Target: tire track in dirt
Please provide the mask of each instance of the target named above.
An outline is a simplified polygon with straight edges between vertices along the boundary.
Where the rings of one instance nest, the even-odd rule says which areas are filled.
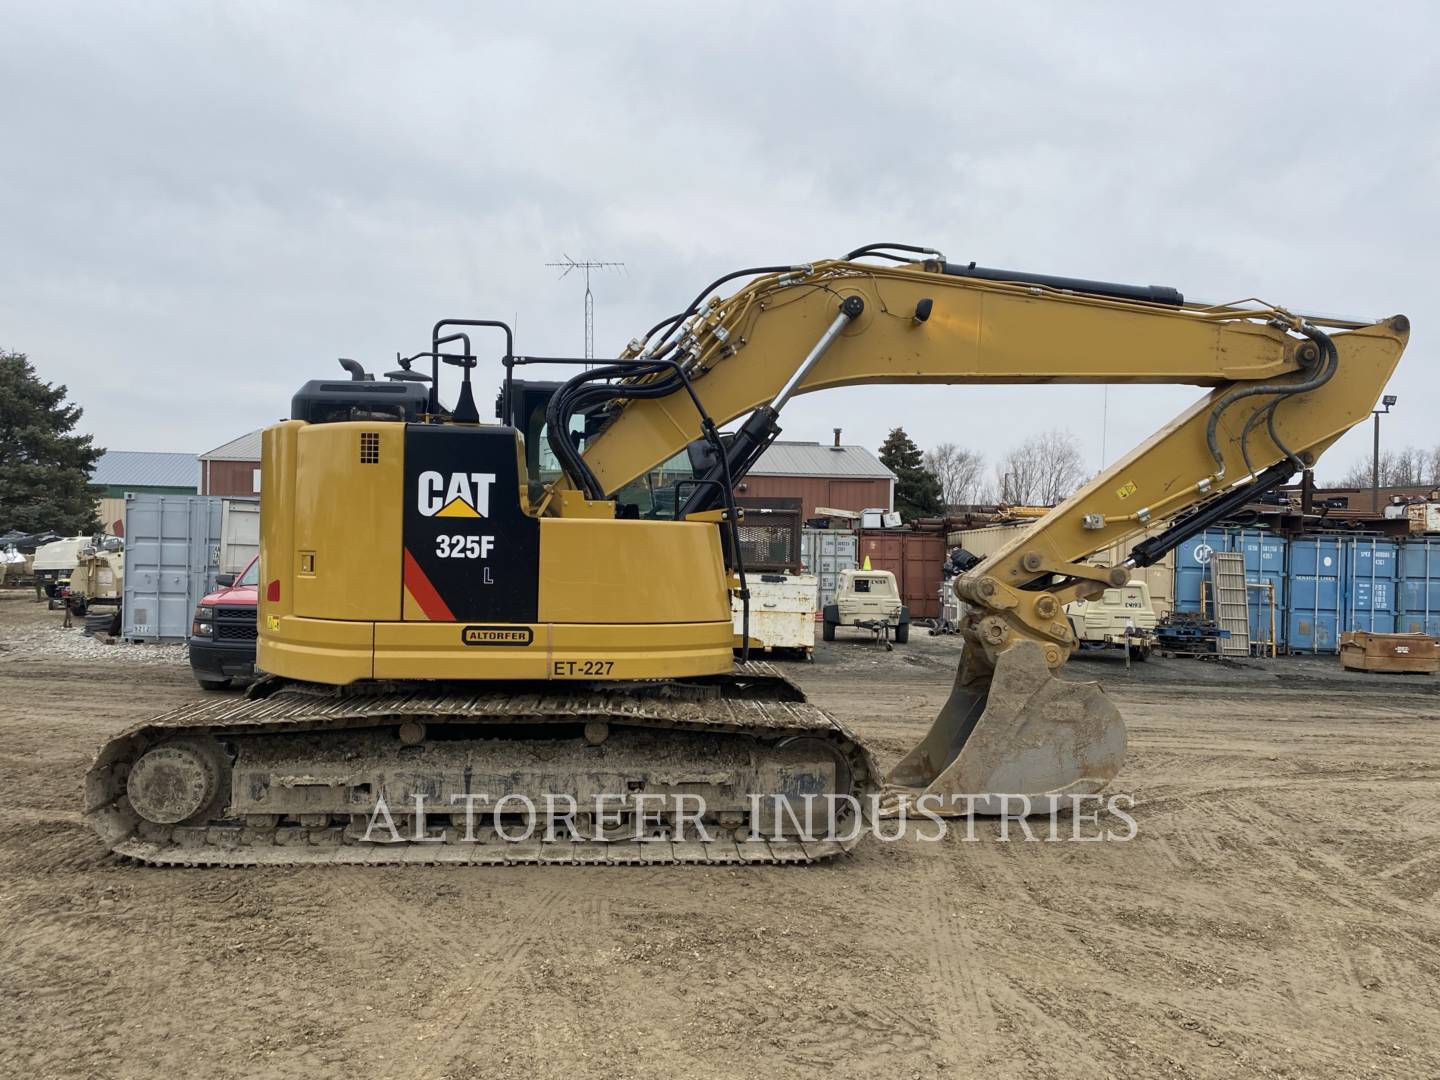
[[[1427,908],[1396,894],[1394,890],[1381,883],[1384,875],[1377,875],[1367,867],[1357,867],[1344,857],[1344,848],[1333,838],[1318,834],[1309,818],[1290,810],[1273,808],[1263,792],[1237,798],[1239,792],[1210,806],[1211,814],[1220,817],[1219,825],[1230,824],[1230,831],[1211,826],[1218,833],[1230,832],[1249,841],[1256,857],[1265,856],[1283,861],[1296,880],[1303,881],[1311,898],[1318,897],[1347,917],[1372,919],[1378,911],[1386,913],[1394,919],[1411,918],[1431,914]],[[1432,949],[1426,943],[1417,941],[1417,947]]]
[[[537,943],[555,933],[553,916],[559,908],[570,912],[569,893],[554,886],[531,893],[523,913],[513,910],[484,910],[483,933],[434,920],[423,908],[397,895],[385,882],[373,888],[331,888],[324,906],[338,918],[338,925],[357,929],[364,941],[401,941],[407,968],[437,975],[437,984],[415,1022],[429,1031],[423,1042],[387,1075],[429,1080],[442,1075],[462,1053],[478,1026],[489,1022],[487,1012],[518,974]],[[340,878],[352,876],[348,869]]]
[[[1028,895],[1033,902],[1027,914],[1032,940],[1044,942],[1024,971],[1050,970],[1054,978],[1028,986],[1013,977],[1008,980],[1010,992],[995,992],[997,1007],[1028,1034],[1038,1030],[1046,1040],[1065,1039],[1088,1050],[1071,1062],[1083,1076],[1104,1068],[1123,1076],[1144,1061],[1165,1074],[1189,1075],[1183,1064],[1169,1059],[1196,1038],[1194,1053],[1232,1057],[1247,1046],[1261,1052],[1275,1042],[1274,1025],[1251,1021],[1239,1010],[1207,1002],[1203,993],[1180,994],[1169,1000],[1151,991],[1150,969],[1170,972],[1192,966],[1200,977],[1204,971],[1190,958],[1196,945],[1167,931],[1139,937],[1133,922],[1102,924],[1051,908],[1045,891],[1029,894],[1018,870],[1023,854],[997,861],[995,876],[1018,895]],[[1286,984],[1253,981],[1241,988],[1232,981],[1220,1001],[1232,1003],[1240,993],[1265,1016],[1280,1016],[1294,1009],[1296,996]],[[1309,1049],[1338,1075],[1353,1061],[1350,1046],[1339,1039],[1314,1039]],[[1164,1037],[1139,1044],[1131,1034],[1145,1029],[1144,1020],[1160,1025],[1167,1038],[1184,1039],[1174,1051],[1166,1051]],[[1124,1025],[1097,1023],[1097,1018],[1119,1012],[1131,1019]],[[1242,1047],[1230,1045],[1239,1037]]]
[[[1210,807],[1217,831],[1228,832],[1227,825],[1249,838],[1259,833],[1262,844],[1246,855],[1247,863],[1267,858],[1284,869],[1274,877],[1297,907],[1302,904],[1312,913],[1306,922],[1303,947],[1309,971],[1278,963],[1268,972],[1265,986],[1251,991],[1252,996],[1270,998],[1276,1008],[1302,1008],[1313,999],[1307,989],[1313,984],[1317,965],[1334,998],[1329,1009],[1341,1008],[1367,1022],[1384,1003],[1372,991],[1426,979],[1423,967],[1416,968],[1417,959],[1440,970],[1440,953],[1433,926],[1433,910],[1397,895],[1366,867],[1353,865],[1346,857],[1346,847],[1321,834],[1306,815],[1290,808],[1276,808],[1266,801],[1267,791],[1250,798],[1227,799]],[[1307,1038],[1307,1056],[1319,1055],[1326,1065],[1341,1070],[1353,1057],[1353,1045],[1331,1037],[1323,1024],[1316,1024],[1316,1032]],[[1224,1014],[1213,1010],[1207,1017],[1213,1023],[1224,1023]],[[1424,1007],[1417,1002],[1408,1007],[1413,1012]],[[1432,1009],[1429,1024],[1440,1022]]]
[[[483,1022],[486,1010],[515,978],[536,944],[554,931],[550,913],[564,904],[564,895],[556,889],[540,895],[523,920],[515,919],[492,923],[497,931],[482,953],[461,966],[449,983],[429,1006],[431,1027],[439,1033],[439,1039],[429,1042],[407,1070],[398,1075],[427,1080],[442,1074],[462,1053],[473,1032],[473,1022]]]
[[[996,941],[1012,942],[1011,950],[992,956],[985,972],[987,996],[997,1032],[1010,1044],[991,1064],[1014,1063],[1016,1043],[1027,1060],[1042,1060],[1070,1075],[1105,1075],[1118,1064],[1108,1033],[1096,1023],[1092,986],[1108,981],[1110,974],[1083,940],[1091,926],[1079,916],[1058,916],[1044,905],[1044,890],[1033,890],[1024,871],[1031,868],[1038,877],[1073,874],[1075,868],[1061,854],[1062,845],[1013,839],[1004,843],[992,838],[979,849],[988,892],[1011,913],[1019,911],[1026,928],[1022,937],[997,934]]]
[[[940,1042],[940,1050],[956,1066],[963,1064],[971,1069],[989,1060],[995,1048],[996,1015],[979,961],[982,952],[957,905],[958,877],[953,868],[954,853],[945,851],[938,843],[924,846],[933,849],[926,860],[926,874],[931,886],[919,925],[928,938],[925,948],[929,977],[926,989]]]

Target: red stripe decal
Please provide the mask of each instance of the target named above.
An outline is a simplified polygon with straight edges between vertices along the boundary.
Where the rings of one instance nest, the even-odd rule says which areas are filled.
[[[415,599],[428,619],[439,622],[454,622],[455,617],[407,548],[404,552],[404,585]]]

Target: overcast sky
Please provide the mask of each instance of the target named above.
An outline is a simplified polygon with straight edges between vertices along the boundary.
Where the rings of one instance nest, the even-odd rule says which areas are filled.
[[[4,1],[0,91],[0,346],[28,353],[44,378],[68,384],[98,442],[111,449],[203,451],[286,413],[291,394],[307,378],[333,375],[343,354],[385,371],[397,350],[419,351],[440,315],[515,319],[521,352],[579,353],[584,283],[544,267],[561,256],[624,261],[629,272],[595,277],[597,355],[610,355],[720,273],[746,265],[814,260],[880,239],[923,244],[983,265],[1174,286],[1199,299],[1259,296],[1301,310],[1369,318],[1408,313],[1415,333],[1391,389],[1401,401],[1385,424],[1386,445],[1436,444],[1437,259],[1440,255],[1440,10],[1426,4],[728,4],[40,4]],[[1102,447],[1101,388],[853,388],[800,398],[786,410],[784,438],[828,439],[832,426],[873,449],[898,422],[925,448],[947,439],[997,455],[1033,430],[1069,428],[1098,468]],[[1106,443],[1111,461],[1200,393],[1181,387],[1112,389]],[[1366,430],[1349,434],[1321,465],[1323,479],[1369,453]]]

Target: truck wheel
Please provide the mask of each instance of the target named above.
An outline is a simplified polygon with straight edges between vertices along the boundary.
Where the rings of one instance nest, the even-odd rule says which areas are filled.
[[[227,678],[218,679],[210,679],[202,678],[197,675],[196,680],[200,688],[205,691],[212,692],[219,692],[228,689],[231,685],[231,679]]]
[[[896,644],[905,644],[908,642],[910,626],[910,622],[902,622],[895,627],[893,639]]]
[[[1140,646],[1128,646],[1129,654],[1130,659],[1135,662],[1142,662],[1148,659],[1151,651],[1150,647]]]
[[[822,639],[827,642],[833,642],[835,639],[836,624],[827,620],[822,623]]]

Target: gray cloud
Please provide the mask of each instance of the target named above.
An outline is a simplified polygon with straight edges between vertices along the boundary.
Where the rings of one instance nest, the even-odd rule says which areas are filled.
[[[1424,362],[1437,312],[1430,264],[1440,242],[1433,192],[1440,189],[1440,79],[1428,45],[1440,21],[1429,6],[1221,5],[1208,15],[1156,5],[735,5],[721,10],[671,4],[419,5],[10,5],[0,99],[8,157],[0,184],[0,344],[29,352],[46,377],[68,383],[101,442],[114,448],[203,450],[284,413],[295,386],[351,354],[379,366],[398,349],[417,350],[439,314],[516,317],[526,352],[574,352],[580,347],[581,285],[543,266],[561,253],[626,261],[629,275],[596,278],[598,352],[612,353],[719,273],[737,266],[829,256],[871,239],[911,240],[992,265],[1168,284],[1213,300],[1256,294],[1305,310],[1373,317],[1406,311],[1416,327],[1385,436],[1394,442],[1435,443],[1433,369]],[[800,399],[787,412],[787,437],[827,438],[832,425],[872,447],[899,421],[925,446],[949,439],[997,453],[1033,429],[1068,426],[1099,465],[1101,389],[858,388]],[[1105,443],[1113,460],[1195,396],[1188,388],[1112,389]],[[1348,436],[1326,462],[1334,474],[1368,450],[1365,434]]]

